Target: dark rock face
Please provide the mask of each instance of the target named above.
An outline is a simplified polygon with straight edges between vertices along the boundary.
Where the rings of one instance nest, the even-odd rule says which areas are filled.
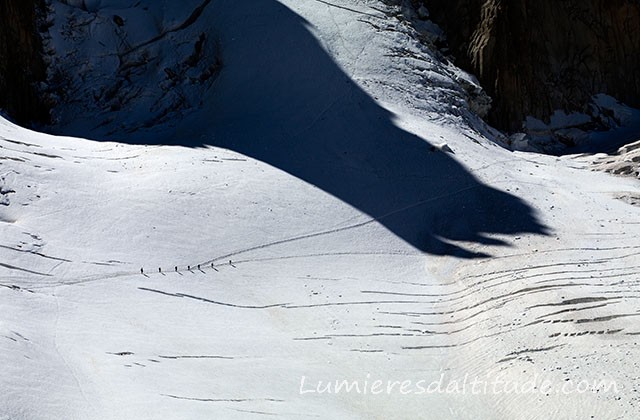
[[[10,116],[19,123],[24,125],[34,122],[47,122],[49,115],[48,108],[41,96],[37,91],[37,83],[46,81],[46,70],[42,55],[42,42],[39,35],[38,24],[38,17],[44,10],[44,1],[2,0],[0,4],[0,69],[0,107],[8,112]]]
[[[415,5],[425,4],[430,13],[430,18],[443,28],[458,65],[475,74],[495,102],[487,120],[498,128],[514,131],[519,129],[525,116],[530,115],[546,121],[555,109],[584,112],[593,94],[606,93],[631,106],[640,107],[640,0],[414,0]]]

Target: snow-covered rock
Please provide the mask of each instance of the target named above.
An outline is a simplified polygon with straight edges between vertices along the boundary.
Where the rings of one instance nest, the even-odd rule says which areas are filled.
[[[49,30],[47,47],[52,53],[49,69],[49,90],[57,105],[53,111],[54,124],[52,132],[82,135],[94,138],[113,138],[135,132],[139,135],[146,131],[151,137],[162,126],[170,125],[171,121],[199,108],[222,66],[221,52],[215,37],[215,28],[208,27],[205,16],[211,0],[191,0],[173,4],[165,2],[116,0],[74,1],[51,0],[54,25]]]
[[[605,155],[598,158],[595,162],[595,168],[618,175],[632,176],[640,179],[640,139],[638,141],[628,144],[618,149],[617,153],[612,156]]]

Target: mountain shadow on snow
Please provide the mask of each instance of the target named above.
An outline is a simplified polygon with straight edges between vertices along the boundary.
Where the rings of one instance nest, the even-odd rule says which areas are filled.
[[[405,131],[394,124],[392,114],[379,105],[353,81],[326,52],[309,30],[309,23],[276,0],[224,1],[212,2],[207,15],[213,29],[208,36],[217,38],[222,48],[223,68],[206,96],[203,107],[175,125],[172,135],[159,137],[130,135],[123,140],[130,143],[165,143],[193,147],[212,145],[231,149],[269,164],[313,185],[367,214],[403,240],[425,253],[469,258],[486,257],[487,253],[471,251],[468,244],[507,245],[490,235],[547,234],[547,229],[536,217],[533,209],[517,197],[484,185],[448,154],[436,151],[428,141]],[[92,138],[91,133],[74,133]]]

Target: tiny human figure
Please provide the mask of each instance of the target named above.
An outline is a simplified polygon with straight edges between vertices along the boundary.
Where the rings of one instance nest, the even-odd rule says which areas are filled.
[[[141,266],[140,271],[141,272],[139,273],[144,274],[143,268]]]
[[[173,267],[175,268],[175,272],[179,271],[178,270],[178,267],[177,266]]]
[[[191,269],[191,268],[188,264],[187,268],[189,272]]]
[[[197,265],[198,270],[201,270],[200,264]]]
[[[161,267],[158,268],[158,269],[159,274],[160,273],[162,272]]]
[[[214,268],[214,265],[212,261],[211,266],[211,268]]]

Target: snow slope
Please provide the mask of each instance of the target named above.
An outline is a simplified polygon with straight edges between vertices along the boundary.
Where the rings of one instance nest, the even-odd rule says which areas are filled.
[[[589,159],[508,152],[492,143],[489,129],[473,121],[461,79],[471,80],[415,41],[413,32],[393,8],[378,1],[215,1],[202,13],[224,47],[224,66],[199,108],[167,124],[107,142],[35,133],[0,119],[0,360],[6,369],[0,381],[0,419],[203,419],[216,418],[439,419],[636,418],[638,414],[638,286],[640,209],[619,197],[639,194],[637,180],[591,171]],[[383,393],[323,392],[316,384],[342,380],[366,382],[412,381]],[[614,381],[618,392],[597,386],[583,393],[575,389],[582,381]],[[421,393],[417,387],[442,380],[442,387]],[[471,392],[470,381],[488,385]],[[504,380],[522,392],[504,389]]]

